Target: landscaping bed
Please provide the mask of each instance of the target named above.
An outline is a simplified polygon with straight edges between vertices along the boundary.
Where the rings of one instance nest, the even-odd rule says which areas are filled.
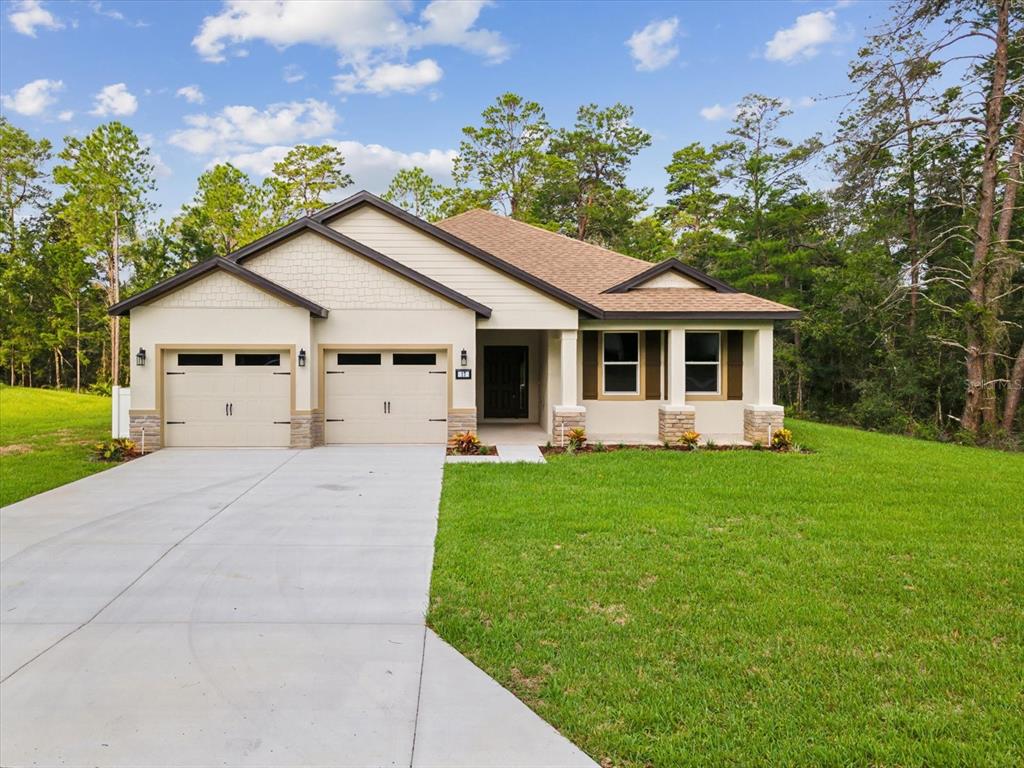
[[[796,422],[795,440],[816,452],[804,455],[751,450],[722,452],[630,449],[570,456],[549,455],[547,465],[446,466],[428,618],[431,627],[603,765],[627,768],[698,765],[949,765],[1000,766],[1024,764],[1024,709],[1020,707],[1024,664],[1024,514],[1024,456]]]

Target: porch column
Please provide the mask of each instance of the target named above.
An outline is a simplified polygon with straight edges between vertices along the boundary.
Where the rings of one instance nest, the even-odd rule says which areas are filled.
[[[658,420],[658,429],[659,439],[664,443],[673,443],[678,442],[683,433],[695,431],[695,406],[685,404],[685,328],[673,328],[668,331],[667,358],[668,381],[667,404],[659,407]]]
[[[552,432],[553,443],[562,447],[566,444],[568,432],[575,428],[586,429],[586,408],[578,404],[577,395],[577,370],[578,360],[577,349],[578,331],[574,329],[560,331],[560,376],[561,380],[560,403],[553,405]]]
[[[744,439],[749,442],[770,445],[773,433],[783,427],[784,408],[774,404],[773,387],[773,327],[769,325],[755,330],[753,364],[756,376],[756,394],[744,408]]]

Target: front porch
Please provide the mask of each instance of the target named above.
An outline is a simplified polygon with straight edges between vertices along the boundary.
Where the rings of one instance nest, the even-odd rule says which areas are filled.
[[[782,409],[772,403],[773,326],[763,323],[712,324],[706,321],[631,324],[594,321],[579,330],[502,329],[478,328],[476,343],[476,373],[477,433],[483,442],[528,445],[563,444],[572,427],[583,426],[591,443],[658,444],[677,441],[683,432],[698,431],[704,441],[719,444],[767,443],[782,424]]]

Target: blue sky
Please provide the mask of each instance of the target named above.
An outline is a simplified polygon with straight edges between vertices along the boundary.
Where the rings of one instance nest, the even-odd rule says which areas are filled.
[[[228,158],[258,178],[294,143],[339,142],[358,187],[381,192],[396,169],[419,164],[444,181],[464,125],[478,122],[481,110],[503,91],[512,90],[541,103],[554,126],[571,123],[578,104],[623,102],[636,107],[636,122],[654,136],[653,145],[636,160],[630,181],[662,192],[665,166],[674,150],[692,141],[712,142],[724,137],[733,104],[753,90],[789,100],[794,110],[786,131],[796,140],[830,127],[843,99],[819,100],[848,90],[847,66],[867,32],[888,14],[882,2],[547,2],[273,2],[52,2],[4,0],[0,28],[0,90],[3,114],[17,125],[60,146],[65,134],[84,134],[105,120],[120,119],[146,139],[159,165],[158,214],[169,217],[193,194],[195,178],[211,163]]]

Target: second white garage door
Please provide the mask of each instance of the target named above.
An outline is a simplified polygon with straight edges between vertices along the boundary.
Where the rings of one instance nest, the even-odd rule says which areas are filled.
[[[222,351],[165,351],[164,356],[164,444],[170,446],[213,447],[287,447],[290,442],[291,365],[288,352],[236,350],[227,349]]]
[[[327,443],[442,443],[446,441],[447,394],[448,384],[446,353],[442,351],[349,351],[326,351],[325,368],[325,438]]]

